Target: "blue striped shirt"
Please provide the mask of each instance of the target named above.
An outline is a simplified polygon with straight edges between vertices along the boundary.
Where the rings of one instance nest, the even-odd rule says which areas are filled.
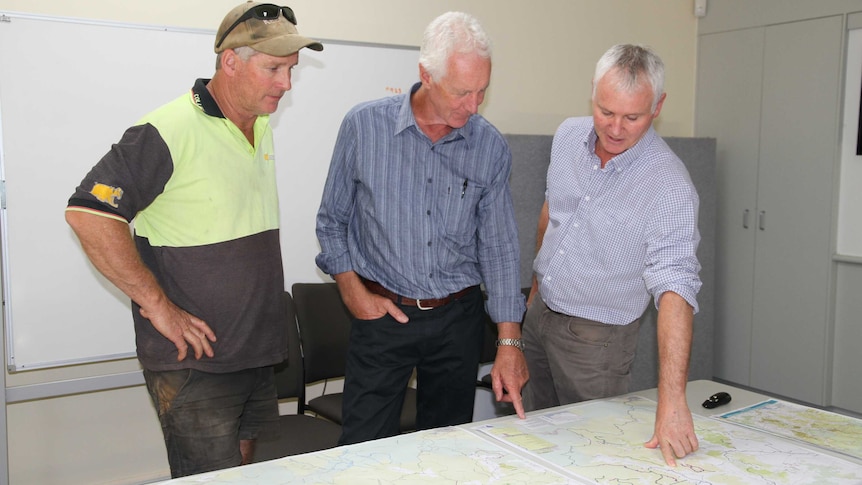
[[[610,324],[628,324],[641,316],[652,297],[658,302],[662,292],[671,291],[680,295],[697,311],[696,296],[702,284],[698,276],[700,268],[696,253],[700,237],[697,225],[699,199],[686,169],[681,161],[651,127],[635,145],[610,160],[603,169],[595,151],[596,138],[591,117],[564,120],[555,134],[547,180],[546,198],[549,205],[549,222],[534,267],[543,299],[553,311]]]
[[[315,262],[323,272],[333,275],[352,270],[394,292],[410,298],[438,298],[483,282],[488,296],[487,309],[494,322],[520,322],[525,309],[519,286],[519,250],[517,230],[508,180],[511,169],[511,154],[505,139],[489,122],[479,115],[472,116],[466,125],[434,143],[416,126],[408,93],[361,104],[349,111],[341,124],[317,217],[317,235],[322,249]]]

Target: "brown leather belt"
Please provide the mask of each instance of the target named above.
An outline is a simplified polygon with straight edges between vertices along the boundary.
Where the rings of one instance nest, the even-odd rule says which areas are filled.
[[[370,292],[387,298],[398,304],[408,306],[416,307],[422,310],[428,310],[441,307],[451,302],[461,298],[477,287],[477,286],[468,287],[442,298],[430,299],[422,299],[408,298],[397,294],[385,288],[377,282],[362,278],[363,283]]]

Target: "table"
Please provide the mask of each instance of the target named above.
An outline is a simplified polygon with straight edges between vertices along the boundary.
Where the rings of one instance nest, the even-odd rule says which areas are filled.
[[[389,484],[500,483],[532,485],[594,483],[698,483],[703,484],[862,483],[862,420],[770,398],[765,395],[706,380],[689,382],[687,394],[701,448],[694,454],[679,460],[677,467],[666,466],[659,450],[646,449],[643,445],[653,434],[656,389],[533,412],[524,420],[509,416],[457,426],[424,431],[167,481],[164,485],[195,484],[266,485],[279,484]],[[708,411],[700,405],[709,396],[720,391],[731,393],[731,403]]]

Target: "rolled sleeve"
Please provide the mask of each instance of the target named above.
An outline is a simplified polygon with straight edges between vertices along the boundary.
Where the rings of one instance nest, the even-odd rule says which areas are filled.
[[[681,184],[657,198],[660,202],[649,225],[652,229],[649,235],[647,251],[647,267],[644,274],[645,284],[657,308],[662,294],[667,291],[677,293],[691,305],[696,313],[699,309],[697,301],[697,295],[702,285],[699,275],[701,267],[696,255],[700,237],[697,227],[697,218],[699,202],[697,194],[690,185]]]

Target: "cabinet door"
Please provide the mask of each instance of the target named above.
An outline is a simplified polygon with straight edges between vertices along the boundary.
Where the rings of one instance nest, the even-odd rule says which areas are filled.
[[[757,170],[759,150],[761,87],[763,58],[764,28],[744,30],[700,36],[699,41],[695,127],[695,136],[714,137],[717,145],[716,176],[716,235],[714,355],[714,376],[748,386],[750,378],[754,259]]]
[[[833,198],[833,177],[837,160],[842,31],[842,17],[830,17],[767,27],[765,34],[757,208],[763,219],[758,222],[756,241],[751,371],[751,386],[815,404],[825,404],[828,379],[829,292]]]

